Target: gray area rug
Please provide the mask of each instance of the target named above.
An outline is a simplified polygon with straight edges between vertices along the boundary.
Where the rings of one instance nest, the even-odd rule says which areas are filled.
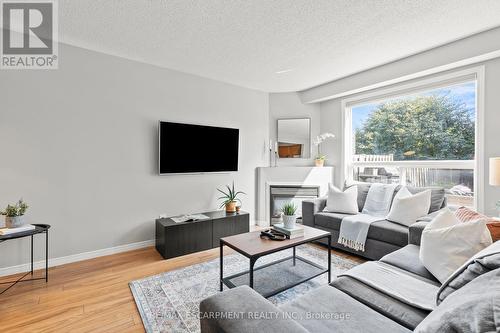
[[[204,299],[219,292],[219,258],[210,261],[130,282],[130,287],[147,333],[160,332],[191,333],[200,331],[198,317],[199,303]],[[300,278],[308,269],[315,270],[310,266],[305,266],[299,260],[293,269],[290,261],[284,261],[278,266],[257,270],[254,276],[254,285],[256,290],[264,292],[273,287],[285,284],[294,278]],[[296,298],[315,288],[327,284],[327,273],[268,298],[272,303],[279,306]],[[297,246],[297,255],[317,264],[327,267],[327,251],[310,245]],[[249,265],[249,260],[240,254],[232,254],[224,257],[224,277],[247,270]],[[357,265],[355,261],[332,254],[332,279],[339,274]],[[255,265],[256,268],[271,262],[291,256],[292,250],[286,250],[260,258]],[[248,275],[236,278],[231,281],[237,285],[248,283]]]

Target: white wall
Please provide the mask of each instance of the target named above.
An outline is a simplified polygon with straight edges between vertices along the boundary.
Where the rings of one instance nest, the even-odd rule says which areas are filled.
[[[277,139],[277,119],[296,118],[311,118],[311,146],[312,144],[312,138],[316,137],[320,132],[320,108],[319,104],[304,104],[301,102],[299,94],[295,92],[289,93],[273,93],[269,94],[269,137],[274,143]],[[314,165],[314,159],[316,152],[315,147],[311,147],[311,151],[310,158],[283,158],[278,160],[278,166],[309,166]]]
[[[217,208],[217,188],[234,180],[238,188],[248,193],[243,199],[243,208],[255,216],[255,167],[267,165],[266,143],[269,139],[269,103],[268,94],[65,45],[61,45],[59,69],[52,71],[0,71],[0,205],[4,206],[22,197],[30,204],[29,217],[31,221],[51,224],[50,257],[58,257],[152,239],[154,238],[154,219],[160,214],[176,215],[181,213],[198,212]],[[240,128],[240,171],[236,173],[204,175],[157,176],[157,121],[161,120],[233,127]],[[29,249],[27,241],[13,241],[1,244],[0,268],[27,262]],[[41,259],[43,245],[41,239],[37,246],[37,259]],[[186,152],[185,158],[196,159],[195,153]],[[220,149],[224,149],[224,143],[220,142]]]
[[[495,206],[496,201],[500,200],[500,187],[494,187],[489,185],[489,157],[500,157],[500,134],[499,130],[500,120],[500,58],[490,61],[485,64],[485,105],[484,134],[485,142],[484,146],[485,184],[485,199],[484,204],[485,210],[488,214],[498,216]]]
[[[321,103],[320,104],[320,128],[321,132],[327,132],[334,133],[337,137],[333,140],[328,140],[323,143],[322,149],[328,157],[328,164],[334,166],[336,171],[334,174],[334,182],[336,186],[342,188],[343,179],[341,179],[342,175],[343,162],[342,157],[342,147],[344,143],[343,136],[341,105],[341,99],[337,99]]]

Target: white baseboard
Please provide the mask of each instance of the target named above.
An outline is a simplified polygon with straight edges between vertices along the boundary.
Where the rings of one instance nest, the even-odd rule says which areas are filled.
[[[122,245],[114,247],[102,249],[56,258],[49,258],[49,267],[52,267],[66,264],[94,258],[138,249],[155,245],[154,239],[140,242]],[[2,268],[0,268],[0,276],[5,276],[30,271],[30,263],[29,263],[19,265]],[[41,269],[45,268],[45,260],[34,262],[34,269]]]

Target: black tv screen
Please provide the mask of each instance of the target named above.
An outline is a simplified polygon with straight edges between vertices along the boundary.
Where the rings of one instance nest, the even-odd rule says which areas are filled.
[[[220,172],[238,171],[239,132],[239,129],[207,126],[168,122],[159,122],[159,174],[187,173]]]

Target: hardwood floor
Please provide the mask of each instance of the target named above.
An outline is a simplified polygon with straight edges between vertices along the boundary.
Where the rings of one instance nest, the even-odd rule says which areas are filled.
[[[218,248],[167,260],[163,260],[153,247],[142,249],[50,268],[49,273],[49,281],[46,285],[45,281],[24,282],[15,286],[0,297],[0,332],[144,332],[141,319],[128,285],[130,281],[144,277],[218,258]],[[332,251],[338,255],[362,262],[360,258],[340,252]],[[15,276],[0,278],[0,282],[7,281]],[[43,271],[37,271],[36,276],[43,276]],[[234,252],[229,249],[225,250],[228,254]]]

